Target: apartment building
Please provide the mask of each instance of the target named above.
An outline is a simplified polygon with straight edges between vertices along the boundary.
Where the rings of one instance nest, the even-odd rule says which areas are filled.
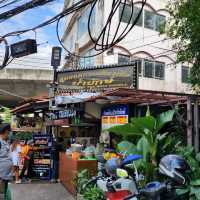
[[[66,54],[65,59],[66,57],[64,68],[72,68],[78,66],[82,68],[96,66],[94,65],[123,64],[134,60],[138,60],[139,80],[139,89],[140,89],[186,93],[191,93],[190,85],[188,83],[189,68],[187,64],[175,64],[176,60],[176,51],[173,47],[174,42],[164,34],[160,34],[161,29],[168,25],[166,22],[169,16],[169,12],[167,10],[167,0],[148,0],[137,23],[130,33],[126,37],[125,39],[111,49],[98,56],[94,57],[76,60],[71,58]],[[65,45],[70,51],[83,56],[94,55],[96,50],[92,50],[93,44],[88,34],[88,29],[87,22],[91,7],[89,6],[82,10],[67,17],[65,25],[65,31],[62,38]],[[110,11],[112,1],[106,0],[101,0],[97,5],[92,15],[91,25],[94,34],[98,35],[104,24]],[[124,29],[129,21],[132,9],[130,5],[126,3],[124,13],[122,17],[122,10],[123,4],[121,4],[112,22],[111,29],[111,38],[112,36],[112,30],[115,30],[121,16],[122,18],[122,24],[120,25],[120,29]],[[134,21],[141,7],[141,1],[135,1],[134,10],[133,21]],[[78,0],[65,0],[65,7],[68,7]]]

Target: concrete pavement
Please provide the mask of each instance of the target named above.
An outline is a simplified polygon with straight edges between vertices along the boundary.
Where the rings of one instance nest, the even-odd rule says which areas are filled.
[[[39,183],[32,183],[30,184],[10,184],[11,194],[12,200],[74,200],[72,197],[65,189],[61,184]]]

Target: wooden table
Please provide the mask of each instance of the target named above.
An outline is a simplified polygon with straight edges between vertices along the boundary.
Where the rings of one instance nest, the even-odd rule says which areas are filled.
[[[87,169],[89,172],[91,176],[95,176],[97,173],[97,161],[95,160],[74,160],[69,156],[65,154],[67,153],[60,153],[59,176],[60,181],[71,194],[76,195],[76,191],[75,180],[77,176],[78,172],[83,171],[81,170]]]

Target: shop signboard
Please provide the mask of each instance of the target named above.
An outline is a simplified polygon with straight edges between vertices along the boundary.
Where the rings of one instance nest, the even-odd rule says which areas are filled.
[[[48,113],[49,119],[52,120],[56,120],[63,119],[72,118],[76,117],[77,113],[77,111],[75,109],[71,108],[63,110],[52,112],[53,113]]]
[[[62,90],[75,91],[73,92],[84,91],[89,91],[93,92],[96,91],[100,91],[108,89],[121,88],[136,88],[137,86],[137,68],[134,62],[133,64],[121,65],[115,65],[107,66],[99,68],[85,69],[70,71],[66,71],[58,72],[58,82],[59,84],[58,89]]]
[[[69,125],[69,119],[59,119],[57,120],[47,120],[46,123],[47,126],[58,126]]]
[[[105,130],[114,126],[127,124],[128,122],[128,105],[114,105],[109,107],[108,107],[102,110],[102,130]]]
[[[50,135],[46,134],[35,134],[33,135],[34,145],[34,156],[32,170],[32,174],[33,178],[44,179],[48,179],[48,181],[51,177],[51,171],[52,153],[52,138]]]

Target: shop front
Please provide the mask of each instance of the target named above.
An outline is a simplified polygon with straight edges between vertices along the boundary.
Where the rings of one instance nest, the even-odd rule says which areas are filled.
[[[92,155],[86,156],[84,151],[87,147],[95,145],[96,140],[99,136],[99,132],[100,128],[99,124],[99,120],[95,118],[89,118],[85,111],[85,107],[84,103],[80,103],[63,104],[64,103],[58,104],[59,110],[53,112],[49,112],[47,115],[48,119],[46,121],[46,125],[54,128],[53,133],[56,138],[62,138],[64,146],[65,152],[60,152],[59,163],[59,178],[61,182],[72,194],[76,194],[76,189],[75,180],[78,173],[82,170],[87,169],[91,175],[95,175],[97,172],[97,162],[94,156],[94,151]]]
[[[51,133],[47,131],[45,124],[45,116],[48,111],[48,103],[49,103],[48,99],[31,99],[12,110],[13,115],[12,120],[11,126],[13,134],[13,140],[19,141],[22,151],[27,149],[25,154],[20,156],[20,169],[22,170],[24,166],[24,161],[25,157],[29,154],[29,151],[33,151],[32,158],[30,158],[29,167],[31,167],[27,170],[30,170],[28,178],[32,179],[43,180],[51,180],[52,164],[51,166],[52,160],[52,137]],[[32,142],[32,146],[28,145]]]
[[[63,184],[71,193],[76,194],[76,189],[75,180],[78,173],[82,170],[87,169],[91,175],[95,175],[97,172],[97,160],[95,159],[94,152],[86,152],[88,148],[92,149],[99,141],[102,129],[106,129],[110,125],[124,124],[124,123],[128,122],[128,107],[121,105],[113,107],[109,110],[104,109],[105,102],[101,101],[88,101],[88,99],[94,98],[100,95],[104,91],[120,87],[125,88],[130,87],[134,88],[137,87],[137,72],[135,64],[128,64],[123,66],[119,65],[103,66],[94,68],[78,70],[71,70],[58,72],[57,76],[58,78],[58,87],[56,88],[55,105],[59,111],[55,112],[56,116],[52,115],[55,121],[62,116],[71,115],[67,124],[59,127],[59,132],[62,131],[67,140],[70,140],[71,144],[71,149],[67,149],[66,153],[60,153],[60,179]],[[83,108],[80,110],[74,110],[79,107]],[[65,108],[72,110],[65,112]]]

